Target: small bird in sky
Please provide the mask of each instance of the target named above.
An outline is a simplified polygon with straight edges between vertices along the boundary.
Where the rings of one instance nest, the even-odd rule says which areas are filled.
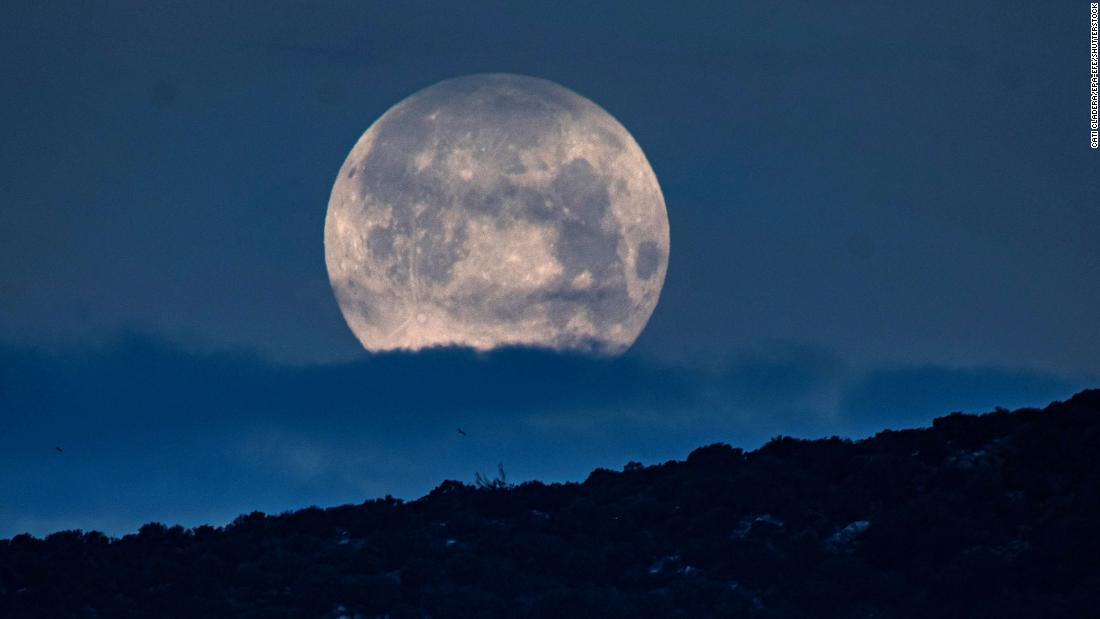
[[[63,449],[58,446],[55,446],[55,450],[60,453],[63,453]]]
[[[467,436],[467,434],[463,429],[459,428],[457,428],[458,435],[459,434],[463,436]]]

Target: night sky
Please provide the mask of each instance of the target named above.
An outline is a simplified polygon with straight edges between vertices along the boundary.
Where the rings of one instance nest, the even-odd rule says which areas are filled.
[[[447,478],[468,481],[503,464],[511,480],[580,480],[594,467],[682,458],[695,446],[721,441],[752,449],[774,435],[863,437],[880,429],[919,426],[946,412],[1044,404],[1100,382],[1100,157],[1088,147],[1088,3],[993,3],[573,3],[71,3],[7,2],[0,10],[0,123],[0,536],[78,528],[124,533],[146,522],[223,524],[242,512],[355,502],[385,494],[414,499]],[[443,79],[483,72],[519,73],[552,80],[594,101],[620,120],[643,148],[662,186],[670,220],[671,250],[665,289],[647,328],[626,356],[612,359],[514,349],[482,355],[460,350],[368,355],[345,325],[326,276],[322,237],[328,196],[339,167],[362,132],[395,102]]]

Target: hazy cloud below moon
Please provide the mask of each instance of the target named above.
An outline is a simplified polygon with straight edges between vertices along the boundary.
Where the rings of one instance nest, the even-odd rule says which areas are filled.
[[[997,406],[1043,405],[1093,382],[1007,369],[928,367],[853,369],[829,351],[803,345],[769,343],[710,369],[653,363],[633,353],[610,359],[511,348],[484,353],[453,349],[367,355],[355,362],[316,366],[274,365],[249,356],[196,354],[146,338],[130,338],[96,350],[51,354],[0,346],[0,411],[7,412],[0,448],[10,466],[0,467],[0,538],[26,531],[42,534],[69,528],[99,528],[118,535],[151,520],[185,524],[224,523],[255,508],[272,513],[313,504],[325,506],[383,496],[420,497],[445,479],[471,480],[477,471],[491,472],[502,462],[512,480],[581,480],[596,466],[618,468],[632,459],[649,464],[686,456],[692,449],[718,440],[753,449],[777,434],[801,436],[860,436],[886,428],[922,425],[952,410],[982,411]]]
[[[615,118],[588,100],[549,81],[514,75],[477,75],[440,82],[398,103],[369,128],[349,154],[333,187],[325,227],[325,252],[330,281],[346,321],[367,350],[377,351],[455,345],[485,350],[509,344],[620,353],[634,342],[654,310],[665,278],[669,249],[668,217],[656,177],[639,146]]]

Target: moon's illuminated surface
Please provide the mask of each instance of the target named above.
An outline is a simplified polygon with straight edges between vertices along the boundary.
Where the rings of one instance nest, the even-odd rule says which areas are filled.
[[[619,354],[634,342],[654,310],[665,278],[669,251],[669,228],[665,205],[656,177],[636,141],[612,116],[590,101],[552,82],[523,76],[498,74],[469,76],[442,82],[412,95],[391,108],[365,132],[344,162],[332,191],[325,224],[325,254],[330,281],[346,321],[367,350],[376,351],[455,345],[485,350],[510,344]]]

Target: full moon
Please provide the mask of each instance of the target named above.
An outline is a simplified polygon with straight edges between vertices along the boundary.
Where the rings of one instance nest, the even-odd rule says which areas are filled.
[[[640,147],[621,124],[595,103],[553,82],[518,75],[488,74],[450,79],[419,91],[390,108],[361,136],[341,167],[328,204],[324,236],[326,262],[331,285],[347,324],[370,352],[452,345],[487,350],[502,346],[524,346],[614,354],[624,352],[643,330],[657,303],[668,268],[669,226],[664,200],[655,175]]]

